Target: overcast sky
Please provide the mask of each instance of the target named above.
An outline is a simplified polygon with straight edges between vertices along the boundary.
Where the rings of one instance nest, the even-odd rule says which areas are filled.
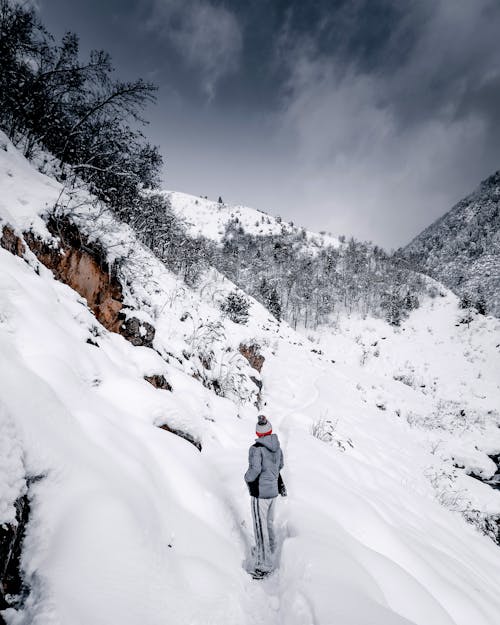
[[[68,29],[80,34],[82,49],[100,48],[110,52],[120,77],[145,77],[159,84],[158,104],[147,112],[151,122],[145,133],[160,147],[165,159],[164,187],[259,208],[315,230],[324,230],[374,241],[388,248],[402,246],[500,167],[500,0],[252,0],[37,0],[40,15],[47,28],[58,37]]]

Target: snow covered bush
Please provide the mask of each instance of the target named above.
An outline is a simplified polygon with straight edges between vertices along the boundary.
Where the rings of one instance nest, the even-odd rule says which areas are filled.
[[[192,325],[192,331],[185,337],[190,350],[189,355],[196,355],[201,361],[210,362],[214,353],[215,346],[222,343],[225,339],[225,334],[223,324],[218,321],[212,321],[205,319],[196,319],[189,313],[185,313],[186,319],[191,319]],[[204,368],[210,368],[208,365]]]
[[[232,291],[222,303],[221,305],[221,309],[228,317],[232,322],[239,324],[244,324],[248,321],[250,305],[250,300],[241,293],[237,291]]]
[[[457,487],[458,469],[449,467],[451,468],[430,468],[427,472],[427,476],[434,490],[435,496],[438,502],[451,511],[460,513],[467,522],[475,527],[477,531],[493,540],[495,543],[500,544],[500,515],[478,510],[473,505],[465,490]]]
[[[239,354],[232,354],[230,357],[223,356],[219,361],[214,369],[211,379],[211,386],[217,395],[228,398],[234,401],[239,405],[249,402],[256,396],[256,387],[242,369],[241,365],[242,359]]]
[[[410,374],[412,373],[399,373],[393,375],[393,379],[402,383],[406,385],[406,386],[413,387],[414,385],[414,380],[413,375]]]
[[[484,428],[486,416],[482,412],[456,401],[439,399],[434,410],[426,414],[420,414],[409,410],[406,415],[406,419],[410,426],[415,427],[432,430],[441,430],[452,432]]]
[[[342,451],[346,451],[347,446],[354,447],[351,438],[344,439],[338,435],[337,429],[339,420],[332,421],[331,419],[324,418],[320,418],[311,425],[310,432],[313,436],[328,444],[335,444]]]
[[[231,399],[239,404],[251,401],[256,395],[256,387],[245,371],[246,363],[240,353],[235,353],[227,345],[224,325],[219,321],[212,321],[208,319],[194,317],[188,312],[183,315],[184,322],[191,321],[192,329],[185,337],[188,348],[183,354],[192,375],[206,387],[214,391],[217,395]]]
[[[328,419],[320,418],[311,425],[310,431],[312,435],[322,441],[327,443],[331,443],[334,439],[334,433],[338,422],[333,422]]]
[[[434,467],[427,470],[427,476],[434,490],[436,499],[445,507],[450,510],[462,512],[467,506],[467,501],[464,489],[458,489],[456,485],[458,474],[456,469],[451,467],[447,468],[438,468]]]
[[[422,378],[418,376],[415,370],[415,366],[408,360],[393,374],[393,379],[400,382],[405,385],[412,388],[418,389],[425,393],[427,386]]]
[[[500,515],[491,515],[474,508],[469,508],[462,511],[462,513],[466,521],[475,527],[479,532],[493,540],[496,544],[500,545]]]

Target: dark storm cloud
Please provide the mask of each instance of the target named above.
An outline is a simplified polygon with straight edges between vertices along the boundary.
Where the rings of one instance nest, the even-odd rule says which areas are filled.
[[[239,66],[239,57],[242,46],[242,35],[239,23],[234,13],[223,6],[214,4],[206,0],[153,0],[149,17],[146,22],[146,27],[170,44],[188,66],[199,71],[201,84],[206,95],[211,101],[215,96],[217,83],[223,76],[235,72]]]
[[[167,159],[166,186],[265,208],[311,228],[343,232],[391,246],[403,244],[500,165],[500,3],[496,0],[367,0],[307,1],[257,0],[253,2],[208,0],[90,0],[82,3],[59,0],[39,0],[42,17],[58,33],[67,28],[80,32],[84,46],[110,49],[120,74],[143,75],[160,83],[159,104],[151,113],[150,137],[162,147]]]
[[[303,178],[304,203],[316,206],[331,228],[345,230],[389,244],[403,243],[477,183],[479,179],[499,166],[498,132],[500,111],[496,106],[500,90],[500,4],[484,0],[457,2],[439,0],[426,3],[394,3],[395,8],[407,4],[405,13],[387,12],[389,30],[370,54],[355,42],[364,40],[359,31],[369,26],[357,21],[352,2],[327,16],[327,23],[353,24],[354,44],[344,40],[328,49],[316,44],[317,38],[305,35],[300,42],[294,32],[284,34],[282,57],[289,70],[288,95],[283,104],[282,132],[293,137],[298,156],[297,168]],[[370,3],[355,3],[362,14]]]

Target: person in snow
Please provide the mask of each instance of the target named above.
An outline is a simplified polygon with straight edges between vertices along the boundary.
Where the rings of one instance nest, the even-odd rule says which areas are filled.
[[[249,466],[244,477],[251,496],[251,506],[256,546],[255,574],[260,577],[272,571],[272,558],[276,545],[275,535],[273,523],[276,497],[280,494],[285,497],[286,491],[279,472],[284,466],[283,455],[277,435],[272,433],[272,426],[270,422],[264,415],[259,415],[256,427],[257,441],[249,448]]]

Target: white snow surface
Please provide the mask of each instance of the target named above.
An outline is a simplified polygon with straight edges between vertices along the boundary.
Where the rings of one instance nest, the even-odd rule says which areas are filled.
[[[340,318],[336,327],[298,334],[254,302],[247,326],[236,325],[221,316],[217,298],[234,287],[213,270],[195,291],[182,284],[107,215],[98,218],[90,206],[80,214],[81,227],[110,245],[110,256],[123,259],[120,278],[127,281],[126,299],[135,316],[155,323],[155,351],[129,343],[102,328],[79,295],[55,279],[28,251],[23,259],[0,250],[0,522],[12,522],[13,500],[25,491],[24,476],[45,475],[31,487],[32,505],[22,562],[31,593],[24,608],[2,613],[9,625],[155,625],[235,625],[498,625],[500,610],[500,548],[463,519],[464,507],[500,515],[500,493],[465,474],[474,469],[488,478],[495,469],[487,455],[500,452],[499,419],[500,324],[496,319],[477,317],[469,326],[457,325],[457,300],[450,294],[426,302],[397,330],[379,321]],[[278,553],[275,572],[266,580],[254,581],[247,572],[252,541],[249,499],[243,480],[256,417],[255,388],[248,375],[260,376],[238,355],[237,345],[254,340],[266,358],[262,371],[264,412],[268,414],[284,450],[288,497],[277,502]],[[0,153],[1,198],[0,219],[20,231],[32,222],[42,232],[39,216],[61,193],[58,184],[34,171],[10,146]],[[224,381],[228,397],[217,396],[191,375],[199,371],[196,353],[211,351],[212,369],[204,374]],[[185,440],[156,426],[163,423],[189,432],[203,443],[201,453]],[[155,389],[142,378],[153,373],[164,374],[174,392]],[[328,435],[319,440],[310,430],[321,419]],[[235,387],[246,398],[238,402]]]

